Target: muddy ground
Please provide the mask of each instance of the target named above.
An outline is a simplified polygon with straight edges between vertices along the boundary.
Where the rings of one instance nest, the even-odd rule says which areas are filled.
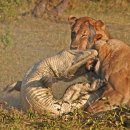
[[[57,22],[41,19],[30,18],[26,19],[21,19],[9,25],[7,24],[0,24],[0,33],[5,36],[5,40],[9,35],[10,39],[10,40],[6,46],[6,48],[1,41],[0,46],[0,96],[1,100],[5,100],[6,101],[10,104],[19,108],[20,108],[19,92],[15,91],[9,94],[3,92],[4,88],[18,80],[22,80],[23,77],[26,72],[31,65],[47,57],[52,56],[58,52],[64,49],[69,47],[70,41],[70,30],[69,25],[67,21],[63,22]],[[126,42],[126,43],[130,43],[130,25],[126,25],[114,24],[108,23],[107,25],[109,30],[113,37],[120,39]],[[65,90],[67,88],[65,87],[57,87],[54,91],[57,95],[61,96]],[[8,30],[10,34],[5,35]]]

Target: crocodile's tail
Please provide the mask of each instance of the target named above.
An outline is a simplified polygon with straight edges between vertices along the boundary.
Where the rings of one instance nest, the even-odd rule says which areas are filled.
[[[23,109],[26,111],[31,109],[32,110],[36,111],[39,113],[49,112],[51,115],[55,116],[59,116],[66,113],[72,112],[76,109],[83,108],[90,96],[87,91],[87,88],[89,84],[78,83],[78,84],[71,85],[66,91],[64,95],[61,99],[57,99],[53,96],[52,89],[48,87],[49,88],[45,88],[38,86],[40,87],[34,87],[30,86],[25,88],[26,89],[22,88],[21,94],[22,100]]]
[[[22,81],[18,81],[12,84],[8,85],[7,86],[3,91],[10,92],[15,91],[13,90],[20,91],[21,89]]]
[[[27,87],[25,91],[21,91],[21,95],[23,108],[25,111],[31,110],[30,109],[39,112],[37,113],[42,113],[47,112],[48,114],[48,112],[53,115],[53,114],[56,115],[60,115],[61,104],[62,104],[60,100],[54,98],[52,92],[53,91],[49,88],[37,87]]]

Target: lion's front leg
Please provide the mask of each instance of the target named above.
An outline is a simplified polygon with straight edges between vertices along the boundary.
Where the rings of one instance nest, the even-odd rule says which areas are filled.
[[[120,105],[123,99],[123,96],[115,90],[113,90],[113,89],[109,84],[106,88],[105,92],[103,94],[99,100],[94,102],[95,103],[89,104],[89,107],[85,109],[85,110],[89,112],[93,112],[95,113],[104,111],[113,109]]]

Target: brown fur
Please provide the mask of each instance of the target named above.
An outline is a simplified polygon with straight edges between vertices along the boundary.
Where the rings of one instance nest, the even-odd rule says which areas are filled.
[[[109,39],[109,36],[107,40],[107,37],[106,40],[100,40],[96,39],[93,46],[98,52],[99,54],[99,58],[101,63],[100,66],[100,71],[99,71],[102,78],[104,78],[108,81],[108,85],[107,85],[105,90],[102,96],[104,100],[99,100],[92,104],[87,110],[88,111],[92,111],[97,112],[107,110],[113,108],[114,105],[121,105],[125,104],[128,106],[130,106],[130,59],[129,61],[130,55],[130,47],[126,44],[116,39]],[[84,50],[87,45],[86,43],[82,43],[80,42],[76,43],[74,42],[76,41],[71,41],[71,47],[73,48],[74,45],[76,44],[76,45],[78,49],[82,49]],[[84,24],[84,18],[80,18],[80,19],[78,22],[80,21],[81,24]],[[77,25],[76,22],[73,28],[77,28]],[[81,47],[78,47],[83,44],[86,44]],[[105,39],[101,37],[100,39]],[[88,41],[87,39],[86,42]]]
[[[79,48],[79,49],[81,48],[85,50],[89,43],[89,40],[87,40],[90,34],[90,32],[89,25],[91,24],[94,28],[95,33],[96,33],[94,38],[93,40],[94,42],[100,39],[108,39],[112,37],[108,34],[108,33],[106,29],[106,27],[104,23],[100,20],[96,20],[89,17],[85,17],[77,18],[73,16],[70,16],[68,19],[69,23],[71,27],[71,42],[72,40],[71,47],[74,48]]]
[[[107,42],[102,40],[96,42],[95,46],[94,44],[95,49],[99,52],[99,57],[101,64],[100,69],[100,73],[101,77],[106,79],[108,82],[108,84],[105,91],[103,95],[104,98],[105,96],[107,100],[99,100],[99,101],[92,104],[91,108],[89,108],[90,111],[95,110],[96,112],[106,110],[111,108],[115,105],[121,105],[125,104],[129,106],[130,104],[130,59],[129,61],[130,53],[130,47],[121,41],[120,41],[116,39],[113,39],[109,40]],[[107,106],[103,103],[108,102],[109,102],[109,105]]]

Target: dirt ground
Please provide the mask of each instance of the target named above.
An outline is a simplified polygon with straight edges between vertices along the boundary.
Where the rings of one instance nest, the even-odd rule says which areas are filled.
[[[0,27],[0,33],[6,33],[7,30],[11,31],[10,32],[11,39],[10,44],[5,48],[0,42],[0,97],[2,101],[3,99],[13,106],[20,107],[19,96],[19,92],[14,92],[10,94],[5,93],[5,91],[3,94],[3,90],[6,86],[15,82],[18,80],[22,80],[23,77],[26,72],[31,65],[47,57],[52,56],[63,49],[68,48],[70,43],[70,31],[69,24],[66,22],[53,22],[48,20],[40,19],[31,18],[27,19],[21,19],[14,23],[10,25],[6,24],[1,24]],[[115,37],[124,41],[127,43],[130,43],[130,25],[126,25],[114,24],[108,23],[108,28],[113,37]],[[67,88],[60,87],[53,91],[58,92],[59,95],[62,95],[63,91]]]

